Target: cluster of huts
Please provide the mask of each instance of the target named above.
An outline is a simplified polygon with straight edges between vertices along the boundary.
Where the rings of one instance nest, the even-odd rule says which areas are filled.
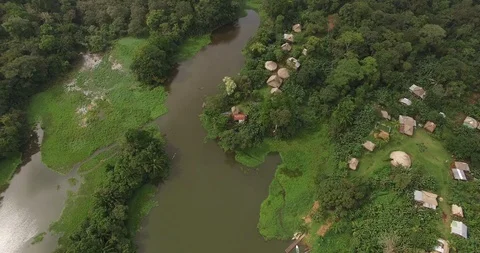
[[[414,190],[414,200],[426,208],[436,209],[438,205],[437,199],[438,195],[426,191]],[[413,118],[408,116],[400,115],[398,120],[399,122],[399,132],[408,136],[413,136],[415,130],[417,126],[417,121]],[[455,161],[450,168],[453,178],[457,180],[468,181],[467,176],[470,171],[469,165],[465,162]],[[395,151],[390,154],[391,164],[396,167],[400,167],[410,168],[412,163],[410,156],[406,153],[402,151]],[[467,226],[461,221],[453,220],[451,223],[451,233],[467,238]],[[434,248],[435,252],[445,253],[449,252],[448,242],[442,239],[438,239],[438,245]],[[425,99],[426,92],[423,88],[413,84],[409,89],[412,93],[421,99]],[[464,125],[470,128],[476,129],[480,129],[480,123],[475,119],[471,117],[467,117],[464,121]],[[452,216],[460,218],[464,218],[463,210],[460,206],[453,204],[451,207]],[[427,131],[433,133],[436,128],[436,124],[428,120],[422,127]],[[356,170],[360,161],[356,158],[351,158],[347,165],[351,170]],[[388,140],[390,134],[382,130],[374,135],[378,139]],[[365,149],[371,152],[375,149],[376,145],[369,140],[362,144]],[[380,111],[382,117],[387,120],[392,120],[391,114],[384,110]],[[412,101],[407,98],[403,98],[398,101],[407,106],[412,105]],[[441,113],[444,118],[445,114]]]
[[[271,87],[270,94],[278,94],[282,92],[280,88],[284,80],[288,79],[290,77],[289,68],[291,69],[298,70],[301,65],[297,59],[293,57],[289,57],[286,61],[284,66],[280,67],[277,63],[273,61],[269,61],[265,62],[265,67],[268,71],[273,72],[271,76],[266,81],[267,85]],[[281,49],[288,52],[292,50],[292,44],[294,41],[294,35],[291,33],[287,33],[283,36],[285,43],[281,45]],[[298,33],[302,32],[302,28],[300,24],[295,24],[292,28],[293,32]],[[307,50],[304,48],[302,54],[307,55]]]

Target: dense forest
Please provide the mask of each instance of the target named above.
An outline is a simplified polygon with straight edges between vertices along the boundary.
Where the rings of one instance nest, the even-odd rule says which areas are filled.
[[[346,233],[353,240],[344,240],[347,246],[336,248],[340,252],[411,252],[417,250],[431,250],[439,234],[436,227],[423,224],[435,220],[441,220],[441,214],[422,212],[415,208],[411,197],[414,189],[423,188],[435,190],[441,188],[432,176],[425,173],[424,165],[417,164],[413,170],[397,171],[387,167],[381,168],[367,180],[352,179],[347,172],[346,162],[353,157],[360,157],[366,153],[361,145],[382,118],[379,110],[387,110],[395,121],[399,115],[411,115],[418,123],[435,122],[437,127],[432,137],[448,150],[455,159],[469,162],[472,176],[480,173],[480,131],[463,126],[464,117],[480,118],[479,54],[480,40],[480,6],[476,1],[466,0],[421,1],[401,0],[380,1],[374,0],[349,1],[345,0],[264,0],[262,8],[263,19],[260,29],[245,50],[246,64],[239,75],[224,79],[220,93],[208,98],[201,119],[210,139],[216,139],[225,151],[247,152],[262,145],[268,139],[291,140],[303,134],[326,128],[334,150],[330,158],[335,166],[333,175],[326,175],[325,168],[317,168],[317,192],[316,199],[320,200],[319,220],[332,216],[341,221],[334,231]],[[451,243],[458,252],[476,252],[480,243],[479,212],[478,197],[480,193],[477,181],[457,182],[449,179],[447,197],[462,203],[469,213],[469,238],[452,237]],[[335,252],[334,242],[319,238],[313,252]],[[268,66],[268,61],[277,62],[279,68],[286,68],[289,74],[279,80],[273,71],[278,67]],[[408,90],[413,83],[428,91],[424,99],[417,97]],[[269,190],[286,194],[275,181]],[[288,238],[281,231],[266,238]],[[413,102],[409,107],[398,101],[402,98],[408,98]],[[418,144],[419,149],[422,153],[427,148]],[[386,191],[387,197],[377,197]],[[396,203],[386,208],[387,203]]]
[[[116,38],[127,36],[139,36],[151,38],[150,44],[139,50],[133,68],[138,79],[146,84],[157,85],[163,84],[175,63],[174,55],[179,44],[189,36],[207,33],[217,27],[234,20],[238,15],[241,2],[228,0],[211,0],[207,1],[193,0],[184,1],[162,0],[137,0],[133,1],[117,0],[13,0],[0,3],[0,146],[0,159],[20,150],[27,138],[29,128],[26,124],[24,109],[30,96],[51,85],[54,80],[74,67],[82,52],[102,52],[108,49]]]

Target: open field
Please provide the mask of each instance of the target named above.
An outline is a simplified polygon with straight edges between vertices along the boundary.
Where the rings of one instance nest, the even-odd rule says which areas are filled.
[[[129,69],[134,51],[143,44],[145,40],[126,38],[118,41],[113,50],[102,57],[101,61],[88,65],[89,59],[82,69],[76,73],[71,75],[70,82],[55,85],[51,88],[34,96],[30,104],[29,113],[30,122],[40,121],[45,132],[45,136],[41,148],[43,161],[48,167],[61,173],[65,173],[71,170],[72,165],[87,158],[96,150],[117,141],[128,128],[137,128],[167,112],[164,102],[166,94],[163,87],[149,89],[140,86],[131,73]]]

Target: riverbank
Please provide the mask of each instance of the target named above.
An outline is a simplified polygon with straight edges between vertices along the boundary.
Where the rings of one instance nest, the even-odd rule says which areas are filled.
[[[8,185],[10,180],[13,176],[16,170],[21,163],[21,154],[19,153],[15,153],[17,154],[12,154],[5,159],[0,160],[0,192],[2,192]]]
[[[141,86],[134,80],[129,68],[133,57],[133,52],[144,44],[144,40],[129,38],[125,38],[118,41],[112,50],[104,56],[96,68],[87,73],[82,70],[75,74],[76,80],[81,80],[81,84],[75,84],[83,89],[79,92],[89,91],[101,87],[105,92],[105,103],[99,103],[92,115],[97,116],[99,112],[103,112],[101,118],[93,118],[85,128],[81,125],[69,124],[73,129],[66,129],[67,119],[78,118],[75,111],[61,110],[61,108],[72,108],[86,102],[81,94],[71,94],[71,90],[60,84],[35,98],[32,109],[32,119],[40,119],[46,135],[42,144],[42,155],[46,153],[52,155],[61,151],[56,145],[70,145],[67,143],[63,144],[62,138],[76,139],[86,138],[77,148],[82,149],[80,153],[86,155],[91,155],[87,151],[104,147],[117,140],[119,135],[129,128],[137,128],[167,112],[165,104],[166,92],[162,86],[150,90]],[[58,220],[51,225],[51,230],[61,236],[59,243],[72,234],[75,230],[88,216],[93,207],[93,194],[104,182],[106,175],[105,164],[115,164],[117,159],[118,147],[114,145],[105,149],[97,155],[87,160],[79,166],[78,173],[83,178],[78,192],[70,192],[61,216]],[[140,227],[140,220],[157,204],[150,199],[156,194],[156,187],[152,185],[146,185],[135,192],[129,204],[129,214],[128,227],[133,235]],[[189,39],[180,48],[179,59],[185,59],[191,57],[210,42],[210,34]],[[47,165],[51,165],[56,170],[63,173],[68,171],[72,164],[78,163],[83,156],[76,156],[72,150],[69,158],[51,159],[43,160]],[[60,103],[50,100],[55,94],[61,97]],[[95,140],[96,135],[106,134],[101,141]],[[33,109],[45,104],[46,110]],[[49,140],[47,128],[54,133]],[[113,131],[106,131],[111,127]],[[93,137],[86,134],[93,133]],[[80,96],[80,100],[74,99]]]

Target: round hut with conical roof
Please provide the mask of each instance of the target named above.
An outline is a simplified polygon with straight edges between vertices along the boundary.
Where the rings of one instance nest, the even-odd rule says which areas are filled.
[[[286,79],[290,77],[289,72],[287,68],[280,68],[277,73],[278,76],[283,79]]]
[[[268,61],[266,62],[265,63],[265,68],[270,71],[272,71],[276,70],[278,66],[276,62],[272,61]]]
[[[279,88],[281,85],[283,81],[281,78],[276,75],[271,75],[267,81],[266,83],[271,87],[275,88]]]

